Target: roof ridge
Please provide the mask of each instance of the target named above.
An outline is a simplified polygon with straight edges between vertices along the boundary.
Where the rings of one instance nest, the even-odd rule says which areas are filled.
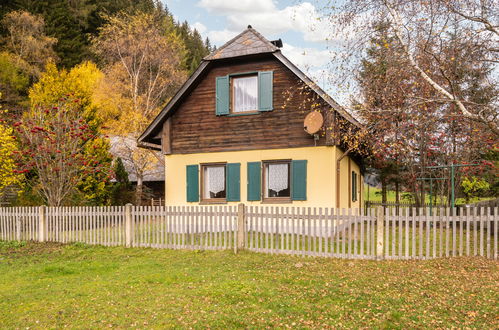
[[[249,25],[248,28],[243,31],[231,39],[219,48],[202,59],[205,60],[212,60],[221,58],[234,57],[252,54],[255,53],[263,53],[267,52],[269,53],[274,52],[279,49],[261,34]],[[254,47],[255,52],[248,52],[240,51],[230,55],[231,51],[228,46],[235,46],[236,41],[248,33],[248,32],[252,34],[257,40],[263,44],[258,47]],[[228,49],[228,54],[224,54],[224,50]],[[249,46],[248,49],[252,49]]]
[[[241,36],[250,29],[246,29],[225,43],[223,45],[212,52],[203,59],[206,59],[212,57],[214,54],[224,49],[229,45],[235,41],[235,40]]]
[[[248,30],[249,30],[253,33],[263,42],[268,44],[268,45],[276,50],[279,48],[277,47],[273,44],[259,32],[253,28],[252,28],[250,24],[247,29]]]

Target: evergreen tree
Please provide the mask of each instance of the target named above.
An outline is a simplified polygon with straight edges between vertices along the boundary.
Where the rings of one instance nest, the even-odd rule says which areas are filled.
[[[122,159],[118,157],[115,161],[114,168],[114,174],[116,182],[113,184],[112,193],[112,205],[124,205],[133,201],[133,193],[132,186],[129,180],[129,175],[123,163]]]
[[[59,64],[66,68],[70,68],[86,60],[95,60],[94,55],[90,48],[90,39],[98,35],[99,28],[105,24],[104,15],[112,16],[120,12],[132,14],[139,12],[161,14],[166,19],[174,23],[173,15],[169,11],[167,7],[154,0],[42,0],[38,1],[26,0],[13,0],[0,7],[0,19],[10,12],[16,10],[23,10],[42,16],[46,24],[46,34],[58,40],[54,48],[59,60]],[[174,24],[176,31],[181,37],[187,48],[187,54],[184,64],[184,68],[192,72],[199,64],[202,58],[212,51],[209,40],[203,41],[198,31],[192,30],[187,22]],[[5,36],[6,32],[4,28],[0,27],[0,37]]]
[[[156,9],[155,0],[42,0],[38,1],[24,0],[13,0],[2,6],[0,10],[1,17],[10,12],[16,10],[25,10],[31,13],[42,15],[46,24],[46,33],[50,36],[56,38],[58,41],[54,48],[60,60],[59,64],[66,68],[70,68],[80,63],[85,60],[93,59],[93,55],[90,49],[90,37],[96,35],[99,27],[104,23],[102,16],[103,13],[114,14],[121,11],[132,12],[139,11],[150,12]],[[5,35],[5,30],[0,30],[0,34]]]
[[[177,30],[185,44],[187,52],[185,59],[184,65],[185,69],[192,73],[199,65],[202,59],[206,56],[211,52],[211,45],[208,37],[204,43],[203,40],[199,32],[195,29],[191,29],[191,28],[186,20],[182,24],[177,23]]]

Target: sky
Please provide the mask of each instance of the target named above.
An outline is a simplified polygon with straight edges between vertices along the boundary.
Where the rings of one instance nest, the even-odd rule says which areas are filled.
[[[332,94],[337,94],[327,81],[327,67],[331,60],[330,48],[334,40],[330,40],[328,22],[323,20],[319,20],[320,15],[319,0],[302,1],[294,0],[162,0],[177,20],[186,21],[200,32],[203,37],[208,37],[213,45],[219,47],[251,25],[268,39],[273,40],[281,38],[283,42],[282,52],[287,57],[328,92]],[[331,95],[340,101],[345,95]]]

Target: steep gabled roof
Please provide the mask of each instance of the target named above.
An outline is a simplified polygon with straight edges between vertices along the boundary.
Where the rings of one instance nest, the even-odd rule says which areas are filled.
[[[159,133],[170,112],[174,110],[176,106],[194,87],[196,83],[209,69],[212,63],[225,59],[251,55],[268,54],[272,55],[291,71],[311,89],[316,93],[329,105],[348,121],[355,125],[360,126],[360,123],[349,113],[344,109],[297,67],[282,54],[279,48],[273,44],[250,26],[248,28],[225,44],[203,59],[200,65],[187,81],[183,85],[175,95],[139,138],[138,145],[145,148],[156,149],[160,149],[160,145],[156,145],[151,141],[156,139]]]
[[[244,31],[204,58],[204,60],[214,60],[226,58],[230,58],[263,53],[271,53],[279,50],[279,48],[274,45],[249,25],[248,28]]]

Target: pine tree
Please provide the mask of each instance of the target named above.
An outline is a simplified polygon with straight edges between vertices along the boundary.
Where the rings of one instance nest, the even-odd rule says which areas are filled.
[[[133,201],[133,192],[131,184],[129,180],[129,175],[123,163],[122,159],[118,157],[115,161],[114,168],[114,174],[116,182],[113,184],[112,193],[112,205],[124,205]]]

